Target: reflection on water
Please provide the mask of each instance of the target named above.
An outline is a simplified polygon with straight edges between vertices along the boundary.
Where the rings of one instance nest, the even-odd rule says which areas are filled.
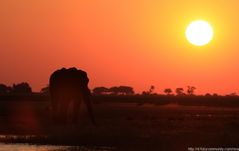
[[[16,142],[18,140],[22,140],[27,142],[27,141],[38,138],[45,139],[48,137],[43,135],[42,136],[34,135],[0,135],[0,151],[111,151],[114,149],[110,147],[97,147],[75,146],[69,146],[51,145],[35,145],[19,143],[13,143]],[[4,142],[10,142],[8,143],[2,143]]]
[[[65,146],[47,145],[38,145],[20,144],[8,144],[0,143],[0,151],[111,151],[112,149],[113,148],[103,147],[92,147],[76,146]]]

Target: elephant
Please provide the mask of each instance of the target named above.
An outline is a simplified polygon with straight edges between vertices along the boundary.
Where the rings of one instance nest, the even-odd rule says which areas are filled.
[[[88,89],[88,84],[89,80],[86,72],[82,70],[78,70],[78,69],[74,67],[72,68],[63,68],[52,73],[49,80],[49,88],[51,100],[52,109],[53,113],[53,119],[61,123],[68,123],[69,121],[69,117],[68,113],[70,109],[70,104],[73,104],[72,111],[72,123],[77,124],[79,120],[79,111],[81,103],[82,102],[84,102],[86,106],[92,123],[95,124],[94,116],[93,114],[92,107],[92,103],[90,98],[91,94],[89,87]]]

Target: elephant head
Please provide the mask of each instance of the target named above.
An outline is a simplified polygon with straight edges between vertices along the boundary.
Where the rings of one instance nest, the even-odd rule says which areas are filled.
[[[50,92],[53,111],[54,117],[56,117],[62,119],[66,121],[67,119],[67,112],[69,109],[69,104],[73,102],[73,117],[74,121],[78,121],[78,116],[80,105],[82,101],[84,102],[88,110],[89,115],[93,124],[95,124],[95,122],[92,109],[91,94],[90,90],[88,87],[89,80],[86,72],[75,68],[71,68],[67,69],[66,68],[62,68],[62,69],[55,71],[50,77],[49,84],[49,88]]]

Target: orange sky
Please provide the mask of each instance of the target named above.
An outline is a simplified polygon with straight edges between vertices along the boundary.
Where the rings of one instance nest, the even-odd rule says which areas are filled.
[[[239,92],[239,63],[238,59],[239,53],[239,27],[239,20],[238,15],[239,5],[239,1],[235,0],[203,0],[199,1],[185,0],[102,0],[95,1],[63,0],[6,0],[0,2],[0,83],[10,84],[25,81],[29,82],[32,86],[34,91],[38,91],[48,83],[48,79],[51,73],[58,68],[75,66],[88,72],[90,79],[90,87],[100,86],[129,85],[134,87],[137,92],[148,89],[151,85],[155,85],[157,92],[162,93],[163,88],[169,88],[184,87],[188,85],[193,85],[197,87],[197,93],[214,92],[225,94],[233,92]],[[186,27],[192,20],[204,19],[210,22],[216,32],[213,41],[206,46],[202,47],[193,46],[187,42],[184,33]]]

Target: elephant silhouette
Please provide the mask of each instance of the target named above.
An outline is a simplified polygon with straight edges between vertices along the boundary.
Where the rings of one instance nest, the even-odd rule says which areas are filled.
[[[95,124],[95,122],[92,109],[92,103],[90,98],[91,94],[90,89],[89,91],[88,84],[89,80],[85,71],[79,70],[75,68],[71,68],[67,69],[65,68],[61,68],[63,69],[57,70],[51,74],[49,82],[49,88],[51,99],[52,108],[53,114],[53,119],[58,122],[61,123],[67,123],[71,122],[75,124],[77,124],[79,120],[79,113],[81,102],[84,102],[86,106],[92,123]],[[73,104],[72,111],[72,116],[71,116],[69,117],[70,104]],[[71,117],[71,121],[69,121],[70,117]]]

